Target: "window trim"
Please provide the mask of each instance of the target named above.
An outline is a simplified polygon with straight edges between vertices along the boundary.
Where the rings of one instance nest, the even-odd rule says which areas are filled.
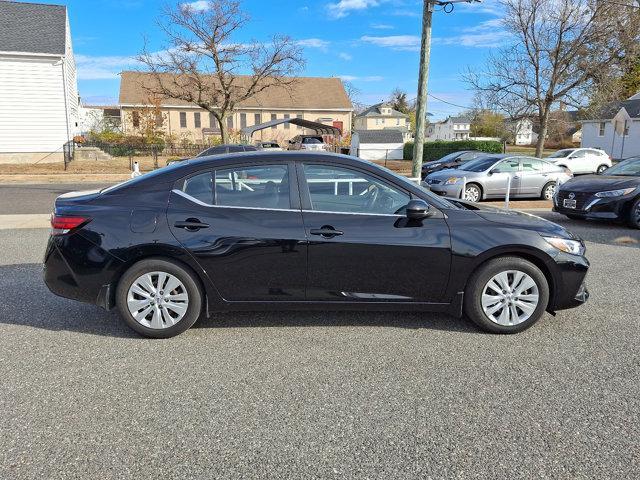
[[[319,210],[314,210],[312,205],[310,193],[304,169],[304,165],[314,165],[322,167],[330,167],[339,168],[352,171],[358,174],[369,176],[384,184],[391,185],[395,189],[403,193],[408,196],[410,200],[416,198],[412,193],[401,186],[372,172],[347,165],[336,163],[319,163],[311,161],[297,161],[296,166],[301,204],[303,213],[345,214],[348,215],[373,216],[396,217],[406,217],[406,215],[400,214],[387,214],[375,213],[353,212],[343,212]],[[436,207],[427,202],[433,207]]]

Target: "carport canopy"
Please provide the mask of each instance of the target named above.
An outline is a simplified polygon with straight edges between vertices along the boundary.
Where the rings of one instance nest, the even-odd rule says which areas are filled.
[[[341,135],[341,131],[339,128],[321,123],[299,118],[285,118],[281,119],[277,119],[241,129],[242,135],[251,140],[253,134],[257,131],[273,127],[274,126],[287,123],[299,126],[307,129],[312,130],[318,134],[325,135],[332,135],[337,136]]]

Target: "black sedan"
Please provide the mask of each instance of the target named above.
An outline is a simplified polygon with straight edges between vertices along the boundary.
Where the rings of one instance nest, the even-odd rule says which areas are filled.
[[[456,168],[462,164],[480,157],[486,155],[486,153],[478,151],[459,151],[448,154],[437,160],[423,163],[422,170],[422,180],[431,173],[445,169]]]
[[[583,242],[562,227],[534,216],[456,201],[452,203],[383,168],[352,157],[318,152],[254,152],[190,160],[166,167],[103,190],[66,194],[56,199],[44,265],[44,279],[52,293],[109,309],[116,306],[127,325],[143,335],[157,338],[174,336],[189,328],[199,317],[230,310],[298,309],[397,310],[442,312],[458,317],[464,314],[488,332],[512,333],[527,329],[546,312],[576,307],[589,297],[583,282],[588,268]]]
[[[623,221],[635,228],[640,228],[640,156],[630,158],[623,161],[599,174],[575,177],[561,185],[554,200],[554,210],[573,219],[581,219],[590,218]]]

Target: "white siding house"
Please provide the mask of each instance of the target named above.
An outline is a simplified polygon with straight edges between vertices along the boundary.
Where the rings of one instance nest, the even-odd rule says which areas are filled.
[[[640,155],[640,92],[626,100],[621,102],[615,102],[607,106],[596,118],[582,121],[582,137],[581,146],[597,148],[604,150],[614,159],[620,159]]]
[[[470,133],[470,129],[471,119],[464,117],[450,117],[443,121],[433,123],[428,125],[426,135],[428,141],[443,140],[449,141],[452,140],[465,140],[469,139]]]
[[[403,154],[404,138],[402,130],[387,130],[362,130],[354,132],[352,146],[357,151],[352,153],[362,159],[371,161],[376,160],[403,160]]]
[[[63,161],[63,144],[73,139],[77,127],[78,101],[76,71],[66,7],[57,5],[30,4],[7,1],[1,1],[0,6],[0,88],[0,162],[6,163]]]

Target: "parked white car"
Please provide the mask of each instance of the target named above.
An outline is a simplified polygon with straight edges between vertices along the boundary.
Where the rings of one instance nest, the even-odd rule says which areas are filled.
[[[607,153],[602,150],[593,148],[571,148],[559,150],[545,159],[565,168],[568,168],[573,174],[601,173],[608,168],[612,166],[612,162]]]

